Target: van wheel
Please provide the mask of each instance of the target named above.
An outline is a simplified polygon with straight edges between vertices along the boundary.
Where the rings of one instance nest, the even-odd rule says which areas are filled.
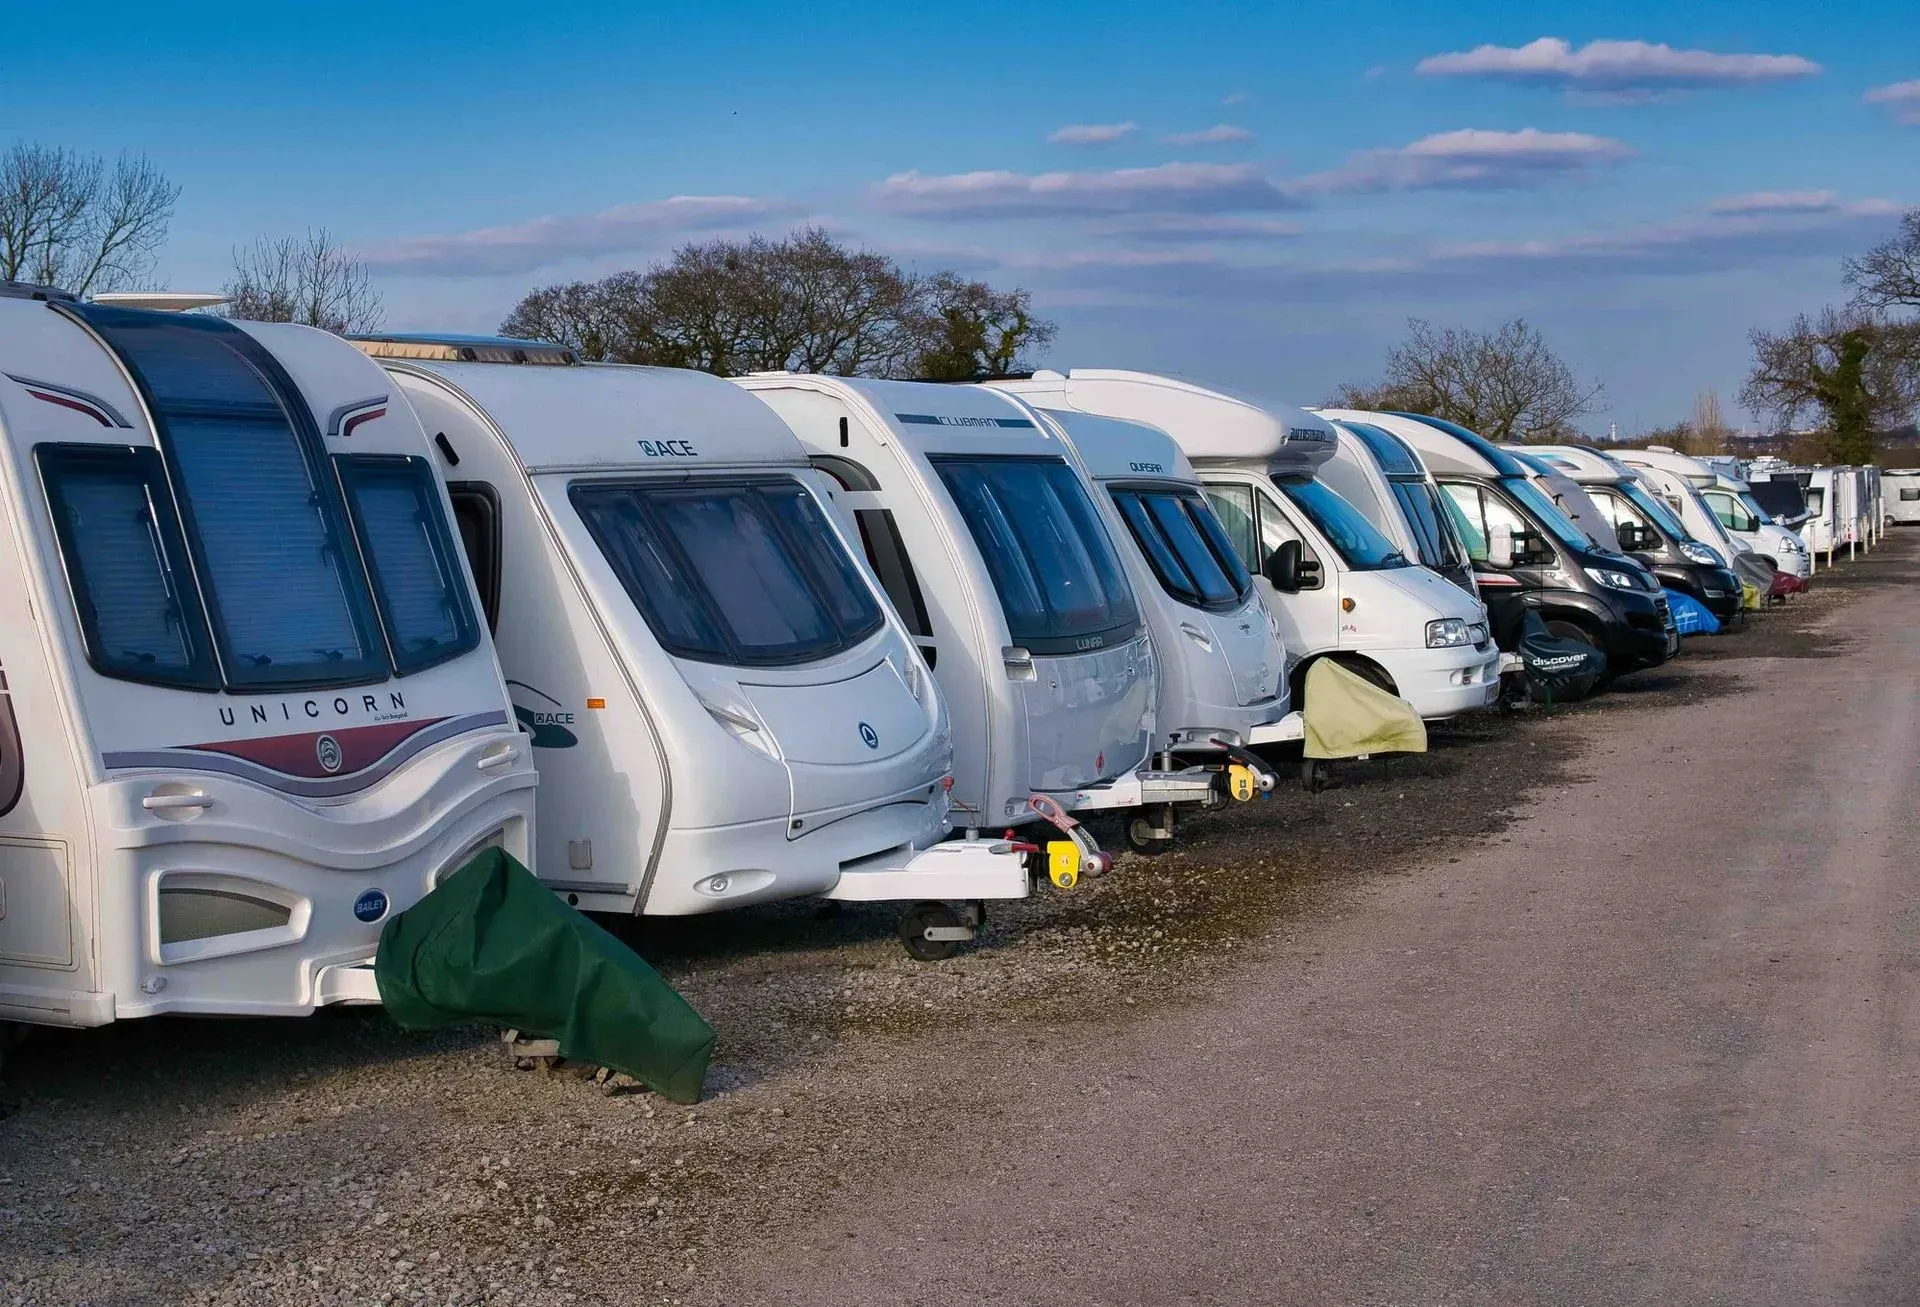
[[[926,933],[929,928],[942,932],[964,931],[969,939],[973,928],[965,926],[959,914],[946,904],[937,902],[923,902],[907,910],[898,923],[897,934],[908,954],[916,960],[926,962],[940,961],[951,957],[959,948],[963,937],[929,939]]]
[[[1125,838],[1130,851],[1147,856],[1158,856],[1170,850],[1174,842],[1172,836],[1159,836],[1154,820],[1143,814],[1137,813],[1128,817],[1125,826]]]
[[[1568,683],[1559,698],[1568,702],[1584,699],[1611,682],[1613,678],[1610,668],[1599,677],[1585,676],[1577,678]],[[1560,619],[1553,619],[1545,622],[1549,632],[1557,638],[1579,642],[1598,650],[1601,646],[1586,629],[1576,623]]]

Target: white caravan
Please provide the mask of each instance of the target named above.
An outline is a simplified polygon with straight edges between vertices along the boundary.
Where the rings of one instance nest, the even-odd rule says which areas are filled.
[[[1027,381],[1000,383],[1040,406],[1142,421],[1166,431],[1193,462],[1247,569],[1261,579],[1288,653],[1291,700],[1301,706],[1306,669],[1318,658],[1330,657],[1407,701],[1425,719],[1442,719],[1492,704],[1499,697],[1500,661],[1479,599],[1415,563],[1316,475],[1334,454],[1337,436],[1328,421],[1299,409],[1262,405],[1178,379],[1131,371],[1077,369],[1068,373],[1042,371]]]
[[[334,336],[310,329],[101,306],[10,286],[0,290],[0,833],[0,1019],[83,1027],[160,1013],[298,1015],[337,1001],[377,1001],[370,965],[385,918],[407,908],[486,845],[529,858],[536,774],[509,704],[420,426],[379,368]]]
[[[1172,805],[1217,803],[1216,775],[1202,767],[1176,768],[1153,746],[1157,659],[1123,564],[1066,444],[1011,396],[977,387],[776,373],[736,379],[783,417],[820,467],[838,482],[835,501],[850,516],[876,571],[932,668],[954,718],[955,802],[983,825],[1012,825],[1041,817],[1071,823],[1062,813],[1125,809],[1127,841],[1144,852],[1161,848],[1172,833]],[[1077,827],[1092,859],[1104,858]]]
[[[1883,472],[1882,479],[1886,520],[1892,525],[1909,525],[1920,523],[1920,468],[1894,468]]]
[[[1318,468],[1317,476],[1364,516],[1407,556],[1471,594],[1478,595],[1469,550],[1441,499],[1437,483],[1411,446],[1379,425],[1355,420],[1331,422],[1339,438],[1335,454]]]
[[[943,702],[905,630],[825,509],[827,484],[777,415],[735,386],[692,370],[579,365],[569,350],[524,342],[402,336],[357,341],[386,367],[433,437],[489,615],[518,716],[529,730],[542,774],[537,874],[579,908],[616,914],[690,915],[794,896],[910,903],[901,939],[917,957],[944,956],[979,923],[978,904],[1030,892],[1024,850],[1006,841],[947,840],[952,743]],[[970,904],[964,920],[941,900]]]
[[[1062,410],[1037,410],[1041,421],[1058,429],[1096,487],[1096,498],[1126,564],[1156,647],[1159,688],[1155,724],[1160,745],[1183,758],[1238,762],[1251,773],[1246,781],[1271,789],[1274,773],[1248,747],[1303,739],[1303,722],[1289,708],[1285,648],[1277,622],[1216,515],[1190,463],[1166,433],[1142,424]]]

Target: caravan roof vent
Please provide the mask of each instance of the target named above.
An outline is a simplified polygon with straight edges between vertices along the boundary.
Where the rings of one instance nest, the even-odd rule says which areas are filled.
[[[118,307],[173,312],[181,312],[228,303],[228,295],[216,292],[184,292],[156,290],[103,292],[90,297],[93,303]]]
[[[371,357],[431,361],[496,363],[556,366],[574,365],[581,361],[570,347],[552,343],[503,337],[438,334],[393,333],[385,334],[348,335],[346,339]]]
[[[55,287],[8,280],[0,280],[0,298],[15,298],[46,301],[74,301],[77,297],[69,292]]]

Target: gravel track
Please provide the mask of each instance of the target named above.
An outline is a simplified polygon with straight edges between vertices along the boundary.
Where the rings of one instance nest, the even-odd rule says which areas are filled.
[[[0,1304],[216,1303],[616,1303],[678,1300],[723,1278],[742,1255],[798,1227],[838,1195],[847,1201],[992,1127],[1005,1107],[996,1090],[1061,1043],[1119,1040],[1142,1021],[1204,1005],[1273,950],[1311,950],[1328,925],[1363,910],[1370,887],[1446,867],[1504,839],[1514,818],[1576,781],[1595,738],[1677,705],[1707,705],[1737,688],[1757,657],[1775,674],[1812,678],[1844,642],[1822,626],[1862,593],[1914,579],[1919,551],[1897,536],[1894,545],[1820,580],[1815,592],[1719,641],[1694,640],[1678,663],[1628,679],[1594,703],[1437,725],[1428,755],[1340,767],[1337,787],[1314,796],[1295,790],[1187,825],[1178,851],[1152,860],[1128,855],[1108,878],[998,911],[975,947],[943,964],[912,963],[893,940],[891,912],[792,905],[701,919],[628,923],[626,935],[722,1032],[705,1103],[687,1110],[634,1090],[611,1092],[575,1070],[518,1072],[487,1028],[409,1036],[371,1010],[332,1010],[303,1021],[145,1021],[88,1032],[35,1032],[0,1079]],[[1078,1085],[1078,1098],[1100,1099],[1113,1083]]]

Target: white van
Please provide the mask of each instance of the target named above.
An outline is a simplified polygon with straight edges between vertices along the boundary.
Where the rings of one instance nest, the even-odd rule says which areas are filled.
[[[794,896],[910,902],[901,938],[916,957],[944,956],[979,923],[982,901],[1025,897],[1030,884],[1023,850],[1006,840],[947,840],[952,744],[945,707],[918,653],[825,507],[827,483],[774,412],[738,388],[700,371],[580,365],[564,347],[454,337],[390,336],[355,342],[382,362],[430,432],[488,610],[518,717],[529,730],[543,776],[537,874],[573,905],[607,914],[690,915]],[[969,903],[965,918],[941,903]]]
[[[1381,426],[1355,419],[1331,422],[1339,438],[1335,454],[1319,468],[1317,476],[1364,516],[1405,554],[1467,592],[1479,597],[1469,551],[1442,499],[1437,483],[1410,445]]]
[[[1334,453],[1337,436],[1328,421],[1298,409],[1269,407],[1177,379],[1130,371],[1077,369],[1067,373],[1044,371],[1007,387],[1038,405],[1141,421],[1165,430],[1191,459],[1248,570],[1261,577],[1288,653],[1291,699],[1301,706],[1306,669],[1318,658],[1330,657],[1407,701],[1423,718],[1440,719],[1492,704],[1498,698],[1500,661],[1479,599],[1413,562],[1316,475]]]
[[[1124,565],[1065,443],[1018,400],[988,388],[778,373],[736,379],[783,417],[821,469],[837,480],[836,502],[852,519],[873,565],[933,670],[954,719],[955,804],[983,825],[1015,824],[1058,813],[1125,810],[1128,843],[1147,852],[1171,838],[1173,805],[1217,803],[1216,776],[1203,767],[1177,767],[1153,745],[1158,662]]]
[[[1237,762],[1251,773],[1246,779],[1263,791],[1271,789],[1275,775],[1249,747],[1303,739],[1303,721],[1289,710],[1286,653],[1277,622],[1218,519],[1191,464],[1165,433],[1142,424],[1069,411],[1040,409],[1037,415],[1062,435],[1096,488],[1095,497],[1126,562],[1158,653],[1159,690],[1156,720],[1159,742],[1178,757]]]
[[[370,965],[383,924],[488,844],[529,859],[536,775],[510,706],[420,427],[379,368],[333,336],[314,330],[80,303],[58,293],[0,288],[0,828],[0,1019],[81,1027],[161,1013],[295,1015],[334,1001],[377,1001]]]
[[[1637,470],[1674,509],[1693,536],[1724,552],[1727,563],[1743,551],[1757,554],[1774,568],[1800,577],[1807,574],[1808,562],[1804,546],[1794,534],[1772,522],[1746,492],[1745,482],[1735,482],[1701,460],[1658,446],[1644,450],[1628,449],[1613,451],[1618,460]]]
[[[1882,488],[1887,522],[1894,525],[1909,525],[1920,523],[1920,467],[1887,469],[1882,475]]]

